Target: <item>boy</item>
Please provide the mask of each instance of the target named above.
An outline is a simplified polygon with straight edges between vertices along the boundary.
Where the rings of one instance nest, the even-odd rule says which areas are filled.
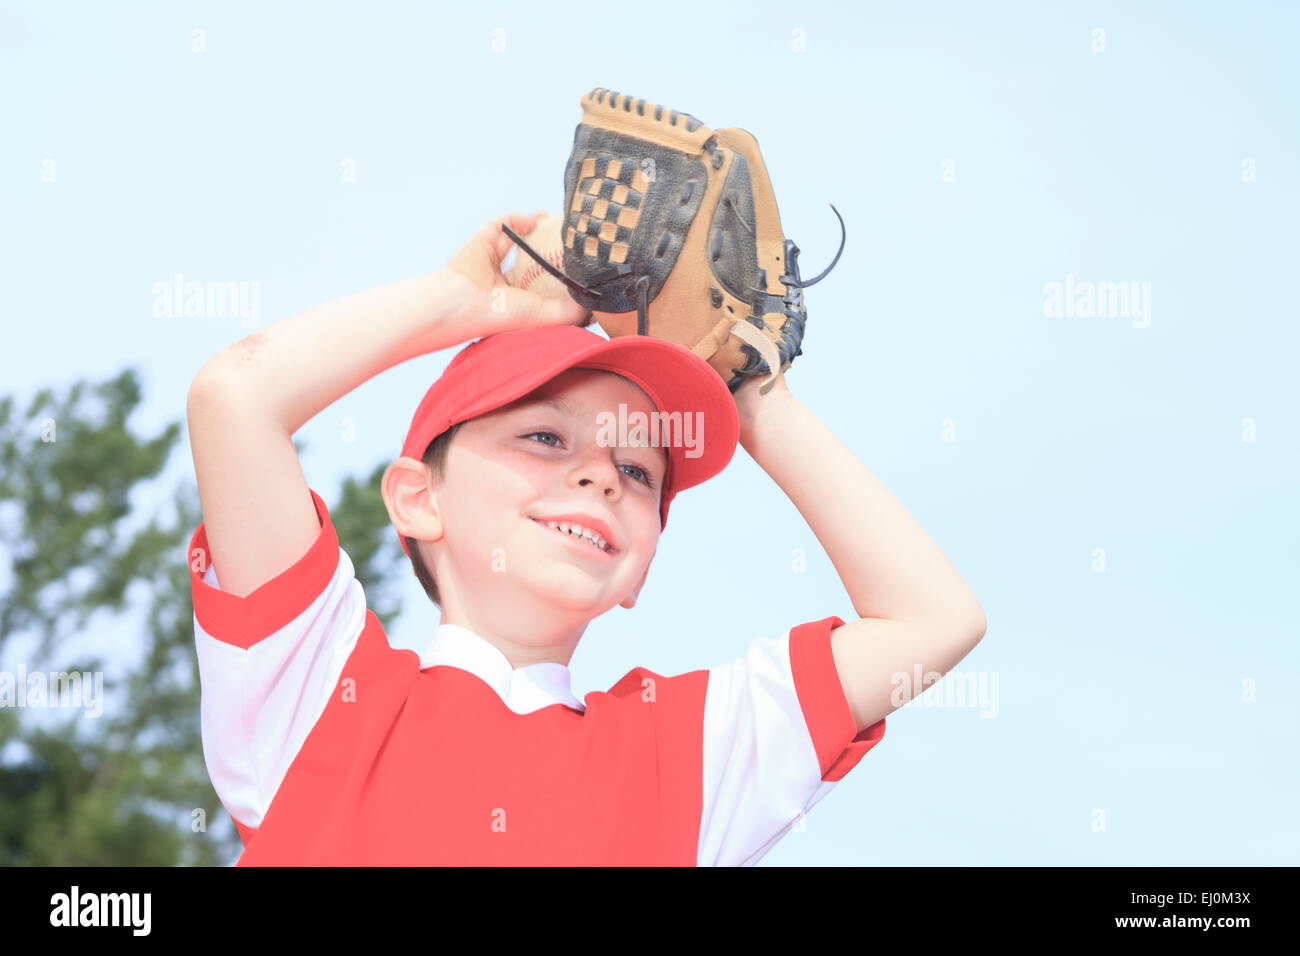
[[[190,544],[204,752],[215,787],[245,842],[239,864],[752,865],[884,736],[885,716],[925,688],[898,695],[892,675],[949,671],[984,635],[980,604],[940,551],[874,476],[781,383],[761,397],[752,381],[731,394],[709,365],[680,346],[644,337],[603,338],[582,328],[583,308],[508,287],[499,267],[511,244],[496,219],[483,228],[440,272],[357,294],[298,313],[241,340],[203,366],[189,391],[188,419],[204,520]],[[751,643],[745,659],[667,678],[636,667],[607,692],[573,696],[567,665],[589,621],[617,605],[633,607],[649,569],[673,494],[716,475],[731,459],[737,439],[798,506],[835,566],[861,620],[827,617]],[[366,602],[320,498],[306,484],[290,438],[303,423],[370,377],[405,360],[472,339],[425,395],[381,488],[389,515],[442,618],[422,653],[391,648]],[[699,442],[611,441],[601,426],[621,409],[627,416],[701,412]],[[533,229],[541,213],[504,217],[521,236]]]

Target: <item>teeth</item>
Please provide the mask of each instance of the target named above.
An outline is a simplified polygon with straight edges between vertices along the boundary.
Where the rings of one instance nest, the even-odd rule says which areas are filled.
[[[575,523],[547,521],[547,525],[563,532],[584,538],[608,553],[610,548],[607,542],[598,534]]]

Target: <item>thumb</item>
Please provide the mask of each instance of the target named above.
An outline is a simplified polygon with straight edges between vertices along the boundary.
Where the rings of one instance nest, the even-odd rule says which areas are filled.
[[[582,304],[565,295],[564,299],[546,299],[546,306],[554,312],[556,322],[571,325],[591,325],[591,310]]]
[[[540,317],[543,321],[549,324],[585,324],[584,320],[590,316],[590,311],[566,294],[564,297],[547,298],[542,301]]]
[[[567,295],[560,297],[543,297],[535,293],[510,287],[507,293],[509,297],[507,307],[515,319],[529,325],[543,325],[584,324],[590,313],[580,304]]]

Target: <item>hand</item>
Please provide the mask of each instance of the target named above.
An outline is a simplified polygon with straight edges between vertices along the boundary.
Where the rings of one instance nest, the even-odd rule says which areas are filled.
[[[592,314],[570,297],[547,299],[533,292],[511,286],[500,267],[514,242],[500,229],[503,222],[525,239],[547,213],[539,211],[532,214],[513,213],[497,217],[481,228],[461,250],[454,255],[443,272],[448,299],[444,304],[448,320],[466,325],[464,339],[475,338],[512,330],[562,324],[587,325]]]

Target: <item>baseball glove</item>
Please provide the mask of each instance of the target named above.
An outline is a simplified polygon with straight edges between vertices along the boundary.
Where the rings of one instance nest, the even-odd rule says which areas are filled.
[[[800,277],[797,244],[784,237],[771,184],[755,138],[742,128],[713,130],[693,116],[597,87],[580,100],[584,116],[577,128],[564,179],[563,274],[507,226],[501,227],[518,246],[564,284],[574,299],[592,311],[609,337],[631,334],[649,335],[682,344],[710,363],[733,393],[750,377],[767,376],[759,391],[766,393],[800,353],[807,319],[803,290],[821,280],[837,262],[845,240],[844,221],[832,204],[842,230],[840,247],[830,265],[812,280]]]

